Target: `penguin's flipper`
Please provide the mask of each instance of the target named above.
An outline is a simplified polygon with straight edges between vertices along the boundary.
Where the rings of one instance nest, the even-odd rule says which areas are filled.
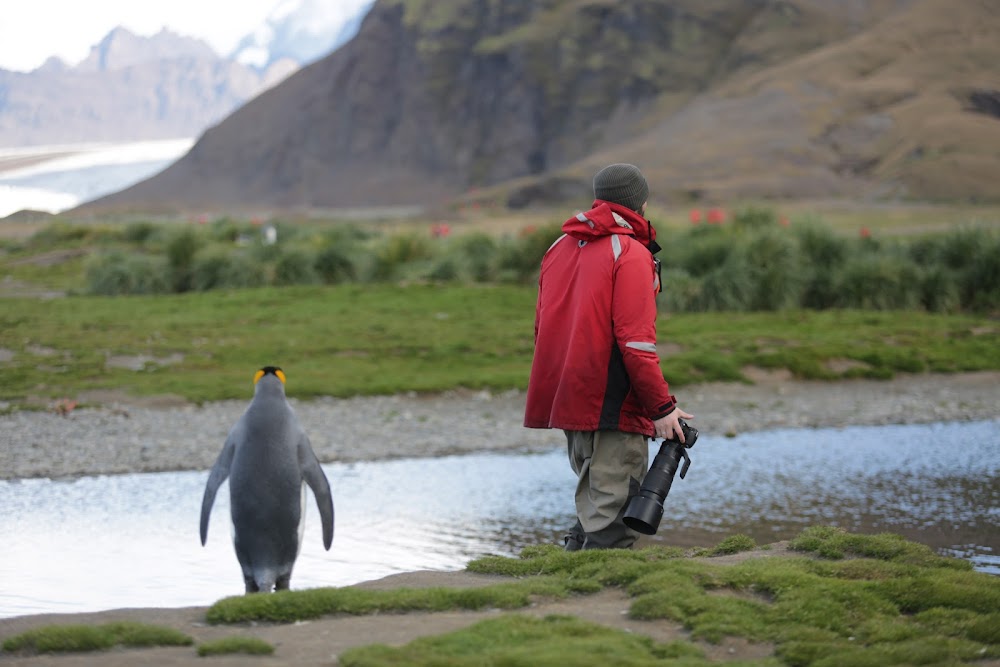
[[[298,458],[303,478],[312,491],[317,503],[322,523],[324,548],[328,551],[332,543],[334,528],[334,509],[331,491],[328,481],[312,448],[308,436],[303,433],[298,443]]]
[[[235,451],[235,439],[232,431],[231,431],[211,471],[205,487],[201,511],[200,524],[200,534],[202,546],[206,544],[209,520],[211,511],[218,488],[228,478]]]

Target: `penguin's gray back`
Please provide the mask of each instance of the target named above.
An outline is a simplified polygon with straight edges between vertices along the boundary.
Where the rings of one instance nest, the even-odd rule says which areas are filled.
[[[275,481],[285,478],[286,474],[297,479],[301,484],[301,475],[298,464],[297,445],[304,432],[283,395],[280,401],[273,397],[263,399],[257,394],[235,427],[239,432],[231,473],[232,477],[248,475],[257,480],[256,473],[260,470],[273,471],[273,474],[263,475],[258,479]]]
[[[284,395],[268,397],[267,392],[259,392],[235,427],[236,446],[230,473],[230,495],[235,547],[239,558],[262,590],[269,590],[278,577],[289,575],[299,552],[305,511],[303,479],[297,455],[297,444],[304,433]]]

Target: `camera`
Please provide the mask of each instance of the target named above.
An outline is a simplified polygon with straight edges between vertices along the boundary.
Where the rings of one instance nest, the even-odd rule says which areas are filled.
[[[682,419],[677,419],[684,435],[684,444],[675,439],[664,439],[661,446],[642,482],[638,494],[631,499],[622,520],[628,527],[642,534],[652,535],[657,532],[663,511],[663,503],[669,492],[680,461],[684,460],[680,473],[680,479],[684,478],[690,465],[690,459],[686,450],[694,445],[698,437],[698,430],[691,427]]]

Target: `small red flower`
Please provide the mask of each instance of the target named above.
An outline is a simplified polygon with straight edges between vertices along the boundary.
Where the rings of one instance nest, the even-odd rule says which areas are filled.
[[[707,222],[710,224],[722,224],[725,220],[725,214],[723,210],[719,208],[713,208],[708,211],[707,218]]]
[[[436,238],[440,238],[447,237],[450,233],[450,226],[446,223],[440,223],[431,226],[431,235]]]

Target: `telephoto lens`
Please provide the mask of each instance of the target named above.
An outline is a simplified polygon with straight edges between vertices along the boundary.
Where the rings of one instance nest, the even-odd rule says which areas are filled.
[[[668,494],[681,459],[685,462],[681,469],[680,478],[685,478],[690,461],[686,450],[694,445],[698,436],[698,431],[689,425],[682,419],[678,419],[686,440],[683,444],[674,439],[663,441],[660,448],[642,482],[638,494],[632,498],[623,518],[624,523],[630,528],[642,534],[652,535],[657,532],[663,511],[663,503]]]

